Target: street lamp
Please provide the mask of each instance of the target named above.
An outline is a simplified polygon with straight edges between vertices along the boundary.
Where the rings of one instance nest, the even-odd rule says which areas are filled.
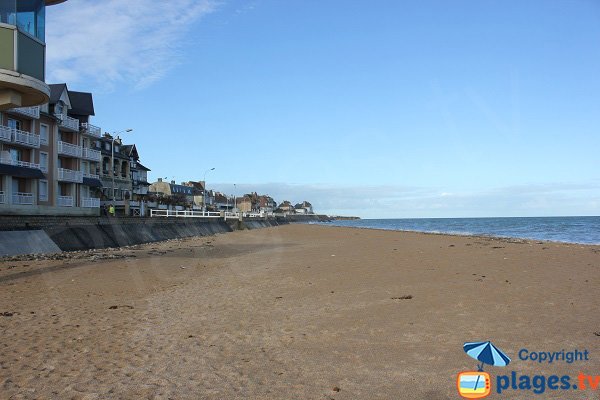
[[[234,208],[235,209],[231,210],[237,213],[237,197],[236,192],[237,194],[237,188],[235,183],[234,185]]]
[[[112,196],[113,206],[114,208],[115,198],[115,174],[114,153],[114,144],[116,139],[121,139],[117,137],[119,134],[132,132],[134,130],[130,128],[121,131],[115,132],[112,135],[112,142],[111,146],[112,158],[111,162],[112,164],[111,170],[112,180]]]
[[[216,170],[215,169],[214,167],[205,171],[203,180],[204,184],[204,188],[203,205],[203,213],[207,212],[206,211],[206,193],[207,189],[206,180],[206,174],[210,171]]]

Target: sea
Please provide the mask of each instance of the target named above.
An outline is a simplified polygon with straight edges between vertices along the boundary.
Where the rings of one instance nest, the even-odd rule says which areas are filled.
[[[332,222],[322,223],[328,225],[361,228],[382,229],[386,230],[423,232],[462,235],[470,235],[513,238],[586,244],[600,244],[600,216],[586,216],[582,217],[509,217],[487,218],[429,218],[407,219],[379,219],[337,220]]]

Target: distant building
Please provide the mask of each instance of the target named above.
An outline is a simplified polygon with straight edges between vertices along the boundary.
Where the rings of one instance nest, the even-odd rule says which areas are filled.
[[[279,205],[276,211],[280,212],[284,212],[293,213],[294,211],[294,207],[290,201],[286,200]]]
[[[307,201],[303,201],[302,203],[299,203],[294,206],[294,212],[298,214],[313,214],[313,209],[311,204]]]

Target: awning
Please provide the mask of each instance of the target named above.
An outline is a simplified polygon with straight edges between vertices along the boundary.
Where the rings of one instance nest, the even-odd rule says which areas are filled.
[[[88,178],[84,177],[83,180],[83,185],[86,185],[90,187],[100,187],[98,188],[104,187],[99,179],[92,178]]]
[[[45,175],[43,174],[41,170],[37,169],[30,168],[11,165],[5,164],[0,164],[0,175],[9,175],[15,177],[21,178],[36,179],[45,179]]]

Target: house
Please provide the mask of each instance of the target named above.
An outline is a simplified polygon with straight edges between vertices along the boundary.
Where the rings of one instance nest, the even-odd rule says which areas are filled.
[[[276,212],[293,213],[294,211],[294,207],[290,201],[286,200],[279,205],[276,211]]]
[[[198,191],[194,186],[189,186],[184,183],[180,184],[176,184],[174,180],[170,182],[164,182],[162,178],[158,178],[158,181],[150,184],[148,192],[158,196],[162,201],[163,204],[171,204],[186,207],[192,207],[196,198],[200,195]]]
[[[294,206],[294,212],[298,214],[313,214],[313,209],[311,204],[307,201],[303,201],[302,203],[299,203]]]
[[[273,213],[276,208],[276,203],[272,197],[266,195],[262,195],[258,197],[258,211],[261,213],[266,213],[268,214]]]
[[[50,88],[45,82],[45,65],[46,55],[45,32],[45,7],[61,3],[67,0],[23,1],[13,1],[0,1],[0,111],[15,108],[21,108],[39,106],[48,103],[50,96]]]

